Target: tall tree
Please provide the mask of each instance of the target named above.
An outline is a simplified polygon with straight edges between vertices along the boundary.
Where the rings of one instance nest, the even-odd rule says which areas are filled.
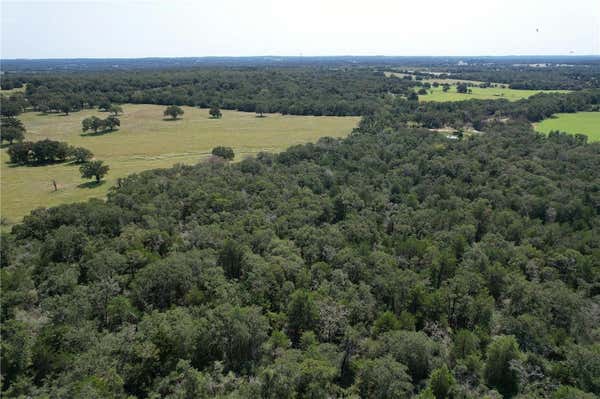
[[[487,360],[485,368],[485,378],[488,385],[496,389],[506,398],[510,398],[518,393],[519,385],[519,376],[511,362],[520,360],[522,356],[517,342],[514,336],[499,336],[492,341],[487,350]]]
[[[313,331],[316,329],[318,320],[318,309],[313,298],[313,294],[305,290],[297,290],[292,294],[287,311],[289,332],[293,342],[297,343],[304,332],[309,331]]]

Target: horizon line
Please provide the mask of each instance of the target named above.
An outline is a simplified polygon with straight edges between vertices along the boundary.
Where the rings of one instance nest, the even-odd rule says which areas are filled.
[[[523,58],[530,57],[545,58],[566,57],[570,58],[585,57],[589,57],[600,58],[600,54],[519,54],[485,55],[481,54],[471,55],[389,55],[385,54],[369,55],[355,55],[351,54],[335,55],[270,55],[214,55],[192,56],[152,56],[130,57],[50,57],[41,58],[27,57],[8,58],[0,57],[0,61],[15,61],[60,60],[133,60],[137,59],[141,60],[146,59],[186,59],[247,58],[447,58]]]

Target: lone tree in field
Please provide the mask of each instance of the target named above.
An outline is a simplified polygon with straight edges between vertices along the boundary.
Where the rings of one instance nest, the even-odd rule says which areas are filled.
[[[108,110],[111,113],[115,116],[117,116],[119,113],[123,113],[123,110],[121,106],[116,104],[111,104]]]
[[[234,151],[229,147],[219,146],[212,149],[212,155],[217,156],[230,161],[234,159]]]
[[[220,109],[217,107],[211,107],[210,111],[209,109],[209,114],[211,118],[218,119],[219,119],[222,117],[222,113]]]
[[[166,108],[164,112],[164,116],[170,116],[173,120],[177,119],[178,116],[184,114],[184,112],[182,108],[176,105],[171,105]]]
[[[102,178],[107,174],[109,170],[109,166],[103,164],[103,161],[98,160],[92,161],[84,163],[80,168],[81,177],[87,179],[95,178],[98,184]]]

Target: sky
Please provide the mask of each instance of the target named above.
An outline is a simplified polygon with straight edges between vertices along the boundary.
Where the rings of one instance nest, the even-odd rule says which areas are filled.
[[[110,58],[287,55],[291,56],[348,55],[442,55],[457,56],[480,55],[581,55],[600,54],[600,0],[292,0],[130,0],[62,1],[0,0],[1,58]]]

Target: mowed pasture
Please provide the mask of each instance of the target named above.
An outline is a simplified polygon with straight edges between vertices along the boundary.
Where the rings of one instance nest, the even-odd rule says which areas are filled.
[[[473,99],[485,100],[490,99],[505,99],[511,101],[515,101],[526,98],[541,92],[568,92],[564,90],[545,91],[537,90],[526,90],[495,87],[482,88],[474,86],[469,88],[473,93],[458,93],[456,90],[456,85],[451,85],[448,91],[444,92],[442,87],[432,87],[427,90],[429,94],[419,95],[419,101],[434,101],[438,102],[459,101],[463,101]],[[416,92],[420,87],[415,87]]]
[[[578,112],[576,113],[560,113],[539,123],[535,124],[535,129],[540,132],[547,134],[551,131],[556,131],[556,130],[574,134],[582,133],[588,136],[588,141],[591,142],[600,141],[600,112]]]
[[[183,118],[173,121],[163,119],[164,106],[124,104],[120,130],[108,133],[95,135],[82,135],[81,122],[84,118],[95,115],[104,119],[108,114],[94,110],[86,110],[65,115],[61,114],[41,114],[29,112],[20,116],[27,129],[26,140],[35,141],[47,138],[67,142],[71,145],[87,148],[93,152],[95,159],[103,160],[111,169],[101,185],[88,184],[80,177],[79,166],[71,163],[57,164],[42,166],[14,166],[10,164],[6,146],[1,152],[1,215],[11,223],[17,222],[33,209],[86,200],[93,197],[103,197],[118,178],[149,169],[170,167],[177,163],[194,164],[210,156],[211,149],[220,145],[233,147],[237,161],[261,151],[279,152],[292,145],[315,141],[322,136],[343,137],[350,133],[359,121],[358,117],[323,117],[268,114],[262,119],[251,113],[224,110],[222,119],[209,119],[208,110],[182,106],[185,112]],[[58,184],[58,192],[53,189],[53,179]]]

